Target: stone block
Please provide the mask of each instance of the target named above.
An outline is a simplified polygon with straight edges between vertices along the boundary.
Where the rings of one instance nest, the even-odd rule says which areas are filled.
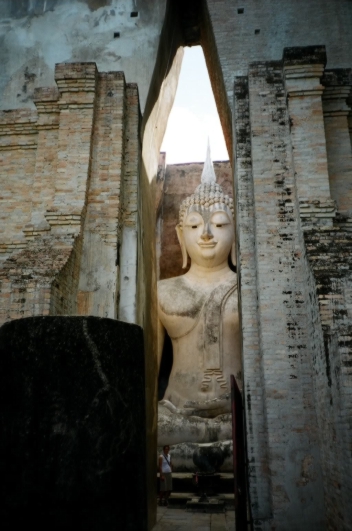
[[[13,529],[21,525],[41,529],[132,530],[143,530],[147,529],[145,399],[143,337],[142,331],[138,326],[112,320],[93,317],[36,317],[12,321],[0,329],[1,390],[0,423],[0,467],[2,508],[0,510],[2,529]]]

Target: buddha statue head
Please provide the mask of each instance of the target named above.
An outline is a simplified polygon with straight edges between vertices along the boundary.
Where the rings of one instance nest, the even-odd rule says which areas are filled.
[[[187,257],[191,257],[191,261],[204,268],[215,268],[225,263],[230,255],[232,262],[235,266],[234,212],[233,199],[224,193],[220,185],[216,183],[216,178],[210,155],[210,148],[208,142],[207,155],[202,174],[201,183],[192,195],[186,198],[181,204],[179,214],[179,223],[176,228],[178,239],[181,247],[184,269],[187,265]]]

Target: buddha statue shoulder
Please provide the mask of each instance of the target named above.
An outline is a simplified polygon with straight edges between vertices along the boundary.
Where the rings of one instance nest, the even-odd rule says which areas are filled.
[[[212,433],[216,440],[230,437],[230,426],[226,427],[221,417],[230,413],[230,375],[234,374],[239,384],[241,380],[241,360],[237,286],[237,276],[229,266],[229,258],[235,264],[234,212],[232,199],[223,193],[222,188],[217,184],[208,146],[208,152],[202,175],[201,183],[192,195],[184,200],[180,208],[179,223],[176,228],[185,269],[189,255],[191,262],[190,270],[183,275],[158,282],[159,356],[160,363],[164,333],[167,332],[171,339],[173,351],[173,364],[164,398],[159,404],[159,444],[163,432],[168,445],[183,441],[206,442]],[[173,428],[169,434],[165,433],[166,425]],[[167,414],[168,418],[161,421],[162,413]]]

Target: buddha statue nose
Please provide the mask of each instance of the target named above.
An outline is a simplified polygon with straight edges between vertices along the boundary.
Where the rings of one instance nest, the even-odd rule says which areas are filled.
[[[209,223],[206,223],[204,227],[204,228],[203,232],[201,236],[201,239],[205,241],[208,241],[213,238],[213,235],[210,230]]]

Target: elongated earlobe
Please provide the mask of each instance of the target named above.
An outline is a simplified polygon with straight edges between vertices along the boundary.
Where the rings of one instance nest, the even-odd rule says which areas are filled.
[[[181,248],[183,264],[182,263],[182,267],[184,270],[187,266],[188,257],[186,248],[184,243],[183,232],[182,228],[179,224],[176,226],[176,230],[179,243]]]
[[[234,241],[231,248],[231,261],[234,267],[235,265],[236,267],[236,244]]]

